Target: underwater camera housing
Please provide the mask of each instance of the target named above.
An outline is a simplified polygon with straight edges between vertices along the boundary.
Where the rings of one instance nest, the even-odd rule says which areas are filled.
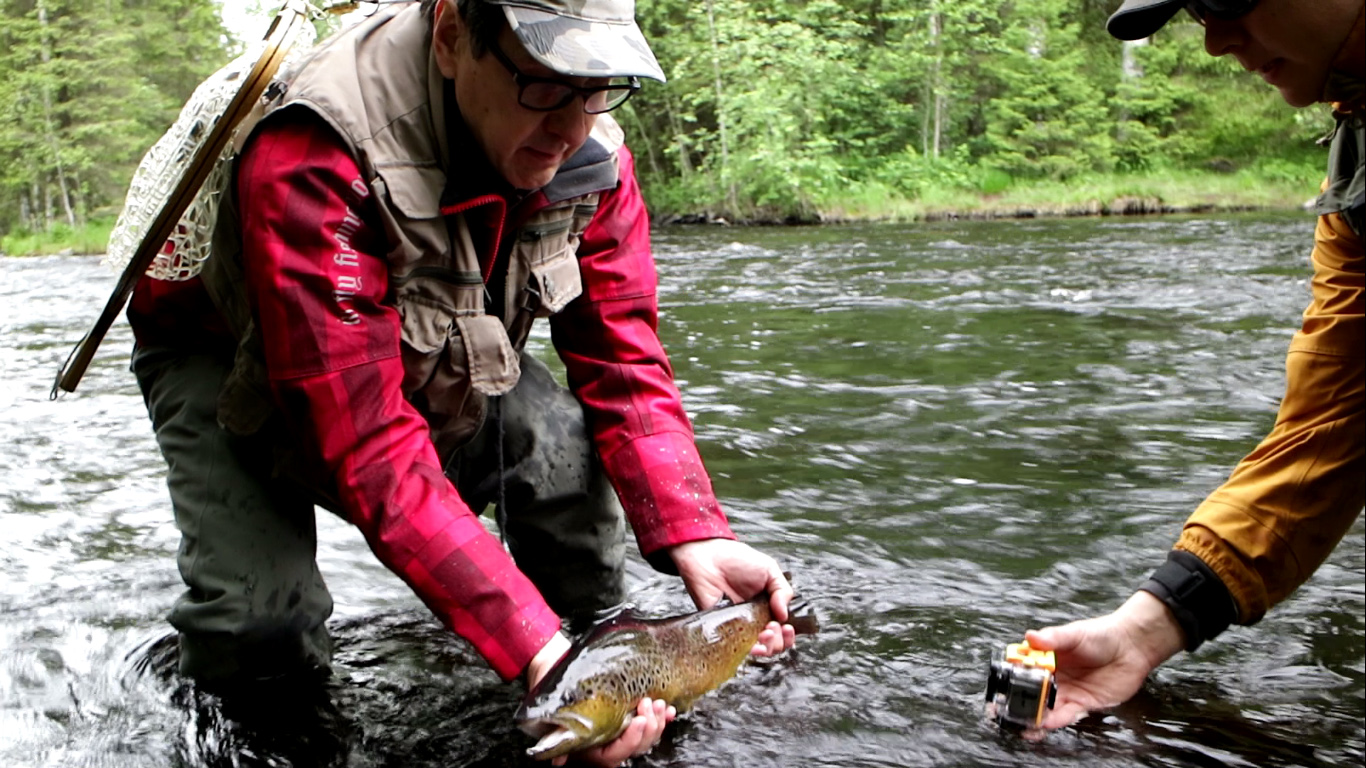
[[[1003,660],[992,661],[988,673],[986,701],[995,704],[994,719],[1003,727],[1035,729],[1040,727],[1047,709],[1054,707],[1056,692],[1053,677],[1056,666],[1053,652],[1033,650],[1027,643],[1008,644]]]

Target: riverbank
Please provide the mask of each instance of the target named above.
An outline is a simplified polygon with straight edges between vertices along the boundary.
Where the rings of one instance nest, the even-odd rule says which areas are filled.
[[[1264,210],[1290,210],[1300,208],[1318,193],[1317,180],[1297,167],[1278,171],[1248,170],[1229,174],[1186,171],[1151,174],[1107,175],[1061,182],[1045,181],[1012,184],[1004,189],[989,192],[959,188],[927,188],[918,199],[910,200],[878,184],[848,190],[840,200],[802,213],[759,212],[742,216],[713,212],[654,212],[655,224],[713,224],[768,225],[874,222],[902,223],[954,219],[981,219],[1172,214]],[[104,253],[114,218],[95,220],[75,229],[59,225],[50,233],[11,234],[0,238],[0,255],[25,256]]]
[[[1179,171],[1145,174],[1112,174],[1065,181],[1016,182],[998,191],[957,188],[928,188],[916,199],[908,199],[878,184],[847,190],[841,200],[799,213],[761,212],[736,217],[708,212],[655,213],[656,224],[697,223],[758,225],[879,222],[904,223],[952,219],[982,219],[1173,214],[1267,210],[1292,210],[1302,208],[1318,194],[1318,180],[1311,171],[1289,167],[1228,173]]]
[[[87,255],[102,254],[106,252],[110,234],[115,222],[113,217],[94,219],[74,228],[64,225],[54,226],[51,232],[24,233],[11,233],[0,237],[0,255],[18,256],[73,255]]]

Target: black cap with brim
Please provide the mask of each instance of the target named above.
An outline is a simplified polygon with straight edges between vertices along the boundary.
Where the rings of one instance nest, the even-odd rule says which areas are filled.
[[[1136,40],[1148,37],[1157,31],[1184,7],[1186,0],[1125,0],[1121,6],[1107,21],[1107,31],[1113,36],[1121,40]]]

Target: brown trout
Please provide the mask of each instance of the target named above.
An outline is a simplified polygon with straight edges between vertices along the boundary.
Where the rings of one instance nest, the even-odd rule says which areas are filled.
[[[661,699],[685,713],[697,698],[731,678],[750,652],[763,628],[773,619],[767,594],[741,604],[724,604],[708,610],[660,619],[646,619],[629,610],[596,626],[575,643],[561,661],[529,692],[515,715],[519,727],[539,741],[526,752],[536,759],[550,759],[612,741],[626,729],[641,698]],[[789,622],[799,634],[814,634],[819,627],[813,610],[805,601],[793,600],[789,606]]]

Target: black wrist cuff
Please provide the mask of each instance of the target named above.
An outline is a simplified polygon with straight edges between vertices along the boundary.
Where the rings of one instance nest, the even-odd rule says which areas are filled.
[[[1139,589],[1151,593],[1168,606],[1185,635],[1185,650],[1193,653],[1204,641],[1212,639],[1225,630],[1237,617],[1236,606],[1228,589],[1213,571],[1197,556],[1181,550],[1171,550],[1167,559]]]

